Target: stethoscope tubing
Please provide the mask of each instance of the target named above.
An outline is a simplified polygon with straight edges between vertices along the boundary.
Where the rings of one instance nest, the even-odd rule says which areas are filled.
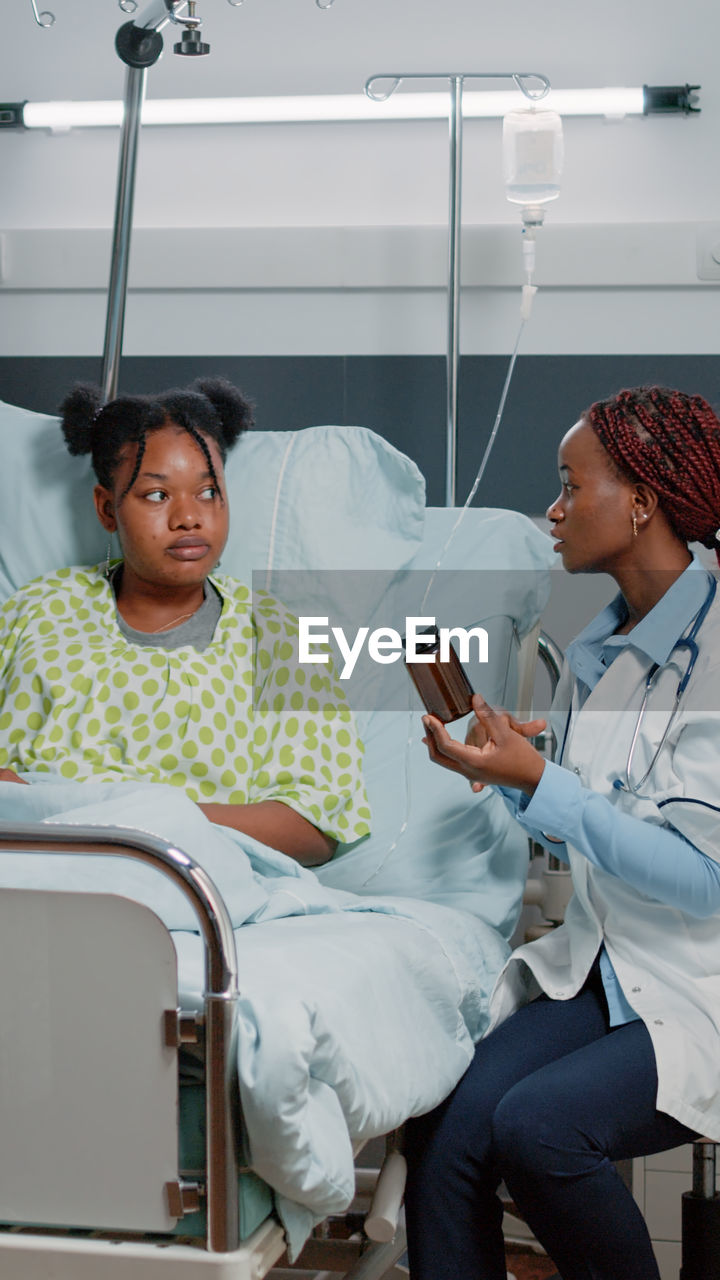
[[[713,602],[717,591],[717,579],[713,576],[705,599],[693,622],[690,632],[678,640],[671,650],[687,649],[690,655],[687,667],[678,684],[672,709],[660,741],[645,772],[636,784],[631,782],[632,762],[649,698],[659,672],[665,664],[654,663],[647,674],[641,703],[629,750],[623,777],[619,776],[613,780],[613,788],[637,796],[652,772],[666,741],[699,655],[697,637]],[[572,705],[568,711],[558,763],[562,764],[572,717]],[[716,810],[716,806],[697,800],[693,802]]]

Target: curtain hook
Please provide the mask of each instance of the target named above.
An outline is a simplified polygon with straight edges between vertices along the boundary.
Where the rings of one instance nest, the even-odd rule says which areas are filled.
[[[42,28],[48,28],[55,24],[55,15],[49,11],[45,11],[39,12],[37,6],[36,0],[31,0],[35,23]]]

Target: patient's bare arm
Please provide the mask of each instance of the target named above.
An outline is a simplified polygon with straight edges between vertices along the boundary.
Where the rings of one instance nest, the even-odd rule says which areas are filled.
[[[321,831],[289,806],[281,802],[269,800],[250,804],[205,803],[198,805],[212,823],[231,827],[291,856],[303,865],[312,866],[321,865],[330,859],[336,847],[336,842],[325,835]]]

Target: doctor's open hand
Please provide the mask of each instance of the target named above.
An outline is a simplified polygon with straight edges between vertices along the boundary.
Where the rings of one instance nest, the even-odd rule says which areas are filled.
[[[476,718],[469,730],[464,744],[452,738],[441,721],[431,715],[422,718],[427,732],[426,743],[431,760],[445,768],[459,773],[470,781],[473,791],[479,792],[488,784],[512,787],[532,796],[544,769],[545,761],[529,740],[545,728],[545,720],[520,722],[508,713],[494,709],[477,693],[472,700]]]

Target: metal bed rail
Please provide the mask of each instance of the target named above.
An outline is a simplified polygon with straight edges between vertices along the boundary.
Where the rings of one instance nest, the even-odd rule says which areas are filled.
[[[238,1177],[239,1092],[237,1085],[236,1039],[238,990],[236,949],[231,920],[219,891],[204,869],[178,848],[146,833],[123,828],[109,829],[58,824],[11,824],[0,821],[0,851],[49,852],[126,857],[151,866],[169,878],[187,897],[197,918],[204,945],[205,967],[205,989],[204,993],[206,1096],[206,1168],[207,1250],[213,1252],[227,1252],[239,1248]],[[179,1183],[177,1208],[182,1212],[182,1187]]]

